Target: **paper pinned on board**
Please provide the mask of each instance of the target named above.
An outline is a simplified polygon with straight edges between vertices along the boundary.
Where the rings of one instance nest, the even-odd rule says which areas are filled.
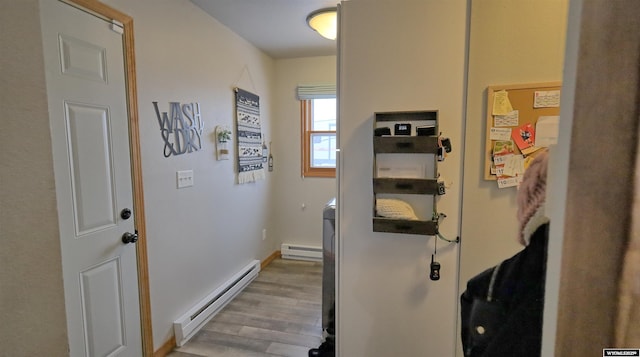
[[[519,124],[519,112],[518,110],[514,110],[504,115],[495,115],[494,118],[494,126],[497,127],[509,127],[518,126]]]
[[[503,188],[514,187],[518,186],[521,180],[521,176],[516,176],[518,177],[514,177],[498,178],[497,180],[498,188],[503,189]]]
[[[535,142],[535,147],[547,147],[553,145],[557,143],[559,123],[559,116],[542,116],[537,119],[535,133],[536,131]]]
[[[490,129],[490,140],[494,140],[507,141],[511,139],[511,129],[509,128],[497,128],[493,127],[491,128]]]
[[[492,112],[493,115],[504,115],[509,113],[513,111],[513,108],[510,102],[508,97],[508,93],[506,90],[494,92],[494,96]]]
[[[535,129],[531,123],[526,123],[519,127],[512,129],[512,138],[515,143],[523,154],[527,155],[539,149],[534,146],[536,133]]]
[[[495,141],[493,151],[492,153],[494,165],[498,165],[506,163],[507,156],[515,154],[515,144],[511,141]]]
[[[524,163],[524,159],[522,155],[511,155],[505,163],[503,168],[502,175],[505,176],[515,177],[523,174],[525,170]]]
[[[560,106],[560,90],[555,90],[551,91],[534,91],[534,108],[556,108]]]

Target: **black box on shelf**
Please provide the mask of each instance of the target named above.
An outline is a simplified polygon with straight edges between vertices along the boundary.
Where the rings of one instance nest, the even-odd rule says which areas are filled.
[[[394,131],[394,135],[404,135],[406,136],[411,135],[411,124],[407,123],[401,123],[399,124],[395,124]]]
[[[391,135],[391,131],[389,127],[382,127],[378,128],[375,128],[374,131],[374,136],[378,136]]]
[[[418,136],[431,136],[436,135],[436,130],[435,126],[419,126],[421,127],[416,127],[416,131]]]

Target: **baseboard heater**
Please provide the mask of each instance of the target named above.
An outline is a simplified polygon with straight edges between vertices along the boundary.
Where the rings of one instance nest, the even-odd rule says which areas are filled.
[[[286,243],[281,245],[281,252],[282,258],[287,259],[300,260],[321,261],[323,256],[321,247],[310,246],[293,244],[288,244]]]
[[[257,277],[260,270],[260,260],[254,260],[228,280],[220,287],[208,295],[186,313],[174,322],[174,330],[177,346],[182,346],[212,318],[228,303],[236,296],[253,280]]]

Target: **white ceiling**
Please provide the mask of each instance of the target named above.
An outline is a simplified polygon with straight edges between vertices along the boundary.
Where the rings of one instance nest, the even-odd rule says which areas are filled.
[[[275,59],[332,55],[336,55],[336,41],[325,39],[307,26],[306,21],[308,14],[318,9],[335,6],[340,0],[190,0],[220,22],[264,52]]]

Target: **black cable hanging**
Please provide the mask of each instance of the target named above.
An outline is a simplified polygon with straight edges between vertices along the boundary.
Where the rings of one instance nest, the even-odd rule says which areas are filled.
[[[452,243],[459,243],[460,239],[459,235],[455,240],[448,239],[441,234],[437,228],[436,230],[436,236],[440,239],[447,242]],[[442,213],[437,213],[439,212],[434,211],[433,216],[433,220],[435,220],[439,227],[440,220],[446,217],[446,214]]]

